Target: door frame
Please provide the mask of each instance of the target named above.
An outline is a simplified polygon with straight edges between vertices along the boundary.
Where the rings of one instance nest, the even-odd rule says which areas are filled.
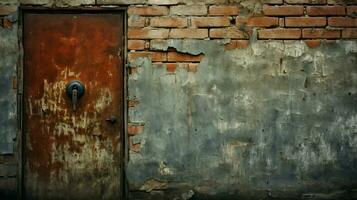
[[[123,107],[123,120],[123,129],[121,132],[122,143],[121,148],[121,175],[120,180],[122,189],[121,193],[122,199],[126,199],[128,192],[128,184],[127,184],[125,171],[128,161],[129,150],[127,129],[128,123],[128,105],[127,107],[128,99],[128,70],[126,66],[127,60],[127,32],[128,28],[127,21],[127,12],[128,6],[106,7],[95,6],[87,7],[83,6],[79,7],[57,8],[52,8],[48,7],[27,5],[19,7],[18,33],[18,41],[19,55],[17,65],[17,84],[17,114],[18,118],[17,123],[18,128],[17,147],[17,160],[18,164],[17,179],[17,199],[21,200],[25,199],[24,192],[25,188],[24,175],[26,155],[25,151],[26,143],[26,138],[24,132],[24,90],[24,58],[24,15],[28,13],[45,14],[56,14],[60,13],[71,14],[84,14],[93,13],[100,14],[102,13],[123,14],[123,46],[119,48],[121,49],[120,54],[122,58],[123,76]]]

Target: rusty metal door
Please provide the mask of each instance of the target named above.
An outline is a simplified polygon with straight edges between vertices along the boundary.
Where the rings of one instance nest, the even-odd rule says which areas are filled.
[[[122,159],[124,98],[123,79],[124,71],[122,54],[124,33],[123,18],[123,13],[88,12],[84,13],[46,13],[24,12],[24,144],[24,195],[26,199],[71,199],[75,200],[84,199],[121,199],[122,189]],[[66,88],[69,82],[78,79],[83,85],[85,90],[82,97],[67,95]]]

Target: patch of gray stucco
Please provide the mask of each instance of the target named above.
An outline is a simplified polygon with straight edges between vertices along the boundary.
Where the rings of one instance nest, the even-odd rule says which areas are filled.
[[[129,109],[129,120],[133,122],[145,122],[144,132],[133,137],[136,143],[141,143],[140,153],[131,152],[127,172],[130,190],[140,190],[148,181],[155,180],[166,184],[163,192],[177,189],[202,194],[239,194],[244,195],[245,191],[250,191],[252,196],[262,194],[253,192],[258,190],[269,196],[279,195],[276,191],[291,195],[323,193],[356,187],[357,165],[357,41],[341,41],[332,44],[328,43],[312,50],[301,41],[256,41],[249,48],[225,51],[223,44],[227,41],[179,40],[172,40],[167,43],[159,44],[152,48],[165,50],[169,47],[195,55],[203,53],[204,57],[195,74],[179,68],[175,73],[168,73],[164,67],[160,68],[151,64],[150,60],[139,58],[132,64],[139,67],[138,73],[129,78],[129,96],[138,98],[140,102],[138,106]]]
[[[16,136],[17,129],[16,116],[16,90],[13,89],[13,78],[16,77],[16,65],[18,57],[18,46],[17,29],[17,25],[13,24],[12,28],[7,29],[0,27],[0,86],[1,90],[0,101],[0,128],[0,154],[4,154],[13,153],[13,148],[14,140]]]

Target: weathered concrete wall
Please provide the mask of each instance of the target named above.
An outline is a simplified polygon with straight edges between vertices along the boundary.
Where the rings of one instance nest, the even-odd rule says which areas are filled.
[[[332,0],[271,0],[267,1],[237,0],[232,1],[220,0],[135,0],[129,1],[115,0],[0,0],[0,89],[3,93],[0,97],[0,155],[0,185],[0,199],[15,199],[17,182],[16,137],[17,130],[16,121],[20,117],[16,115],[16,65],[19,54],[17,14],[10,14],[20,5],[32,5],[49,7],[98,6],[130,5],[128,24],[129,28],[128,41],[130,74],[128,82],[129,102],[129,160],[126,172],[130,199],[235,199],[240,196],[249,199],[357,199],[357,125],[357,45],[356,11],[355,0],[342,1]],[[262,8],[280,7],[283,11],[288,4],[294,6],[300,21],[289,27],[285,20],[292,14],[278,15],[272,11],[262,13]],[[303,20],[309,8],[315,4],[327,6],[340,5],[321,13],[309,23]],[[309,28],[311,22],[315,22],[317,27]],[[320,24],[322,16],[325,20],[325,25]],[[171,16],[173,21],[164,21]]]
[[[17,23],[14,23],[16,21],[16,13],[7,16],[5,20],[9,23],[13,23],[15,24],[0,26],[0,86],[2,94],[0,97],[0,116],[1,114],[0,123],[1,127],[0,132],[0,154],[13,154],[13,148],[14,140],[16,136],[16,116],[16,73],[18,58],[18,54],[19,50],[18,46],[17,27]]]
[[[0,2],[0,92],[1,92],[0,99],[0,195],[1,199],[15,199],[16,197],[18,162],[15,155],[16,151],[16,137],[18,132],[17,125],[17,121],[19,118],[17,115],[17,86],[16,75],[19,50],[17,29],[18,31],[16,7],[10,6],[1,7],[1,4],[10,3],[9,1]],[[2,18],[1,15],[6,15]]]
[[[132,65],[138,66],[137,73],[129,79],[129,95],[140,100],[140,104],[130,110],[130,121],[141,121],[146,124],[142,133],[133,137],[133,142],[142,144],[139,153],[131,152],[127,175],[131,190],[146,191],[145,196],[150,192],[155,200],[160,196],[172,199],[189,199],[185,196],[213,195],[225,199],[239,195],[254,197],[301,197],[310,193],[329,193],[348,196],[347,191],[356,187],[357,165],[357,125],[357,41],[340,41],[336,43],[327,43],[313,50],[300,41],[254,41],[249,48],[226,51],[224,47],[224,41],[171,40],[152,48],[165,50],[170,47],[182,52],[205,55],[195,74],[179,68],[175,73],[168,73],[165,67],[153,66],[149,59],[137,59]]]

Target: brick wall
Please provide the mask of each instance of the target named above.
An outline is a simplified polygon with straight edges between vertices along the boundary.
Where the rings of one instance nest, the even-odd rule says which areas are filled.
[[[203,54],[182,53],[170,48],[166,51],[156,47],[161,45],[170,39],[186,39],[213,40],[230,39],[229,43],[225,45],[226,50],[248,48],[251,40],[304,40],[309,47],[318,47],[323,40],[329,41],[357,39],[357,0],[265,0],[263,4],[258,1],[218,0],[125,0],[63,0],[59,1],[51,0],[21,0],[20,3],[50,7],[128,5],[128,61],[130,62],[140,57],[149,57],[155,67],[166,68],[168,74],[173,74],[180,68],[192,73],[197,72],[200,61],[204,58]],[[15,154],[0,155],[0,194],[5,195],[0,197],[12,199],[16,192],[17,163]],[[4,34],[11,35],[16,35],[17,31],[11,32],[9,31],[17,28],[17,20],[8,15],[17,11],[18,4],[17,0],[2,0],[0,3],[8,4],[0,6],[0,28],[5,29]],[[128,136],[135,136],[143,133],[145,129],[145,123],[132,121],[128,125]],[[140,142],[129,140],[131,153],[140,153]],[[140,104],[141,99],[132,98],[128,104],[129,110]],[[131,64],[130,74],[134,75],[139,69]],[[245,7],[242,2],[248,2]]]
[[[334,41],[334,40],[357,39],[357,1],[317,0],[268,0],[256,11],[248,10],[237,3],[228,3],[224,0],[212,0],[197,4],[187,4],[180,0],[150,0],[145,4],[131,5],[128,10],[128,62],[132,61],[139,57],[150,57],[154,66],[166,68],[168,73],[175,73],[176,68],[183,68],[190,72],[196,72],[199,63],[204,56],[179,53],[174,50],[158,51],[154,48],[170,39],[196,39],[207,40],[230,39],[229,43],[225,45],[226,50],[249,47],[250,39],[265,40],[304,40],[309,47],[314,48],[320,45],[322,40]],[[131,123],[129,127],[129,135],[136,135],[142,131],[144,125],[140,123]],[[139,152],[140,144],[131,144],[131,151]],[[138,104],[140,100],[134,99],[128,103],[133,107]],[[137,70],[135,66],[131,66],[130,74],[134,74]]]
[[[340,4],[336,1],[330,0],[268,0],[263,6],[261,12],[245,14],[241,12],[241,7],[237,4],[231,3],[226,5],[224,0],[212,0],[205,4],[193,5],[181,4],[181,0],[171,0],[159,1],[151,0],[148,5],[136,5],[130,6],[128,11],[129,19],[128,24],[129,28],[128,35],[129,62],[138,57],[150,57],[152,61],[158,64],[164,63],[168,71],[174,72],[177,67],[184,67],[189,70],[195,71],[196,64],[203,57],[177,53],[173,51],[163,52],[155,51],[155,44],[168,39],[200,39],[209,40],[229,38],[232,41],[226,45],[226,49],[245,48],[249,45],[249,41],[252,37],[253,30],[257,30],[257,39],[262,40],[305,40],[309,46],[313,47],[319,44],[320,40],[353,39],[357,39],[357,6],[349,3]]]

